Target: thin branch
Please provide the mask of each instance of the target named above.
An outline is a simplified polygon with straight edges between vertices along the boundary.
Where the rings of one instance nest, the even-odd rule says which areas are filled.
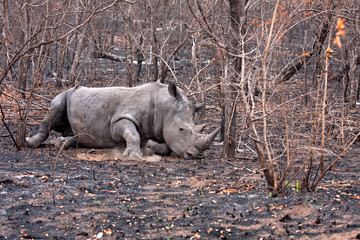
[[[311,189],[312,190],[314,191],[317,186],[322,179],[325,175],[326,173],[330,171],[335,164],[340,160],[341,160],[341,158],[349,149],[353,144],[359,137],[360,136],[360,132],[359,132],[348,145],[339,155],[337,159],[335,160],[324,170],[323,171],[315,182],[312,184]]]
[[[5,121],[5,115],[3,111],[2,105],[0,103],[0,108],[2,116],[2,122],[7,130],[13,142],[17,149],[18,150],[20,150],[21,149],[17,143],[11,131],[7,125]]]
[[[279,0],[277,0],[274,11],[272,20],[269,34],[262,61],[263,81],[264,81],[263,85],[262,100],[262,104],[263,112],[265,115],[266,111],[266,91],[267,83],[266,64],[266,60],[269,50],[271,42],[274,25],[275,22],[277,9],[279,5]],[[267,121],[265,117],[263,120],[263,133],[264,143],[268,159],[270,170],[273,180],[273,186],[272,186],[276,192],[278,187],[277,184],[277,179],[276,174],[274,169],[274,165],[272,159],[267,140]]]
[[[195,13],[193,8],[192,8],[190,3],[189,0],[186,0],[188,5],[188,7],[191,13],[195,19],[201,27],[206,33],[215,43],[218,47],[222,49],[226,49],[227,48],[226,45],[222,44],[218,38],[212,33],[212,29],[211,28],[208,24],[204,24],[198,17]]]

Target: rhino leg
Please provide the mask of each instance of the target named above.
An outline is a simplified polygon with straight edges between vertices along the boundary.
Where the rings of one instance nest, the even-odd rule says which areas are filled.
[[[49,113],[47,113],[41,124],[37,134],[31,137],[26,137],[26,145],[33,148],[37,147],[48,138],[49,134],[50,118]]]
[[[142,158],[142,153],[140,147],[141,140],[140,139],[140,135],[138,132],[136,127],[133,122],[127,119],[122,119],[113,124],[113,125],[111,129],[111,133],[112,139],[116,142],[120,142],[124,139],[126,142],[126,147],[124,153],[123,151],[123,156],[131,158],[140,159]]]
[[[77,141],[75,137],[71,136],[72,137],[59,137],[56,139],[54,144],[57,148],[62,149],[66,149],[72,147],[76,147],[77,145]]]
[[[50,108],[48,112],[45,116],[40,126],[37,134],[31,137],[26,137],[26,145],[33,148],[37,147],[48,138],[50,130],[54,130],[61,133],[64,137],[73,135],[67,116],[66,109],[66,96],[67,92],[63,92],[53,99],[51,103]]]
[[[168,147],[166,143],[159,143],[155,141],[151,140],[148,140],[145,145],[144,148],[144,155],[149,156],[156,154],[157,155],[166,156],[170,154],[171,153],[171,149]]]

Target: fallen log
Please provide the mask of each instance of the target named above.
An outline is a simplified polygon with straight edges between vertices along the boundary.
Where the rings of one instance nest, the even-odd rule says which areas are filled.
[[[112,53],[104,51],[95,51],[94,50],[93,55],[95,58],[100,58],[112,60],[114,61],[125,62],[125,58],[121,56],[116,55]]]

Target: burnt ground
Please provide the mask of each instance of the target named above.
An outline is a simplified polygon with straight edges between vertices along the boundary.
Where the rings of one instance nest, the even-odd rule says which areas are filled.
[[[187,160],[171,157],[139,163],[135,161],[107,160],[105,150],[73,149],[60,152],[49,144],[36,149],[14,150],[6,133],[2,128],[0,171],[0,239],[293,239],[353,239],[360,238],[360,168],[358,164],[359,152],[358,145],[354,145],[344,160],[337,165],[335,171],[330,172],[316,191],[312,193],[297,193],[293,187],[289,187],[285,194],[275,197],[270,196],[264,179],[258,168],[257,159],[239,159],[230,163],[219,160],[221,146],[217,141],[207,153],[207,158],[198,160]]]

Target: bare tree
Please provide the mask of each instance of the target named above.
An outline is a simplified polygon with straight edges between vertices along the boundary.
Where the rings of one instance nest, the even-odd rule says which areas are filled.
[[[78,36],[79,30],[82,30],[85,25],[91,22],[95,15],[99,14],[114,6],[120,2],[119,0],[109,1],[94,4],[83,18],[72,14],[72,11],[68,11],[73,5],[82,4],[78,2],[69,3],[69,1],[59,2],[50,0],[45,2],[36,0],[30,1],[3,1],[2,8],[2,18],[4,21],[4,25],[2,29],[2,42],[1,55],[2,61],[0,77],[1,95],[5,94],[5,89],[12,94],[6,96],[12,99],[15,103],[18,114],[17,123],[19,123],[17,140],[20,147],[24,146],[24,142],[25,136],[28,111],[35,94],[35,90],[41,83],[42,77],[46,74],[45,70],[47,61],[51,58],[57,64],[58,72],[61,77],[64,70],[64,68],[74,76],[80,60],[80,57],[84,44]],[[60,42],[60,54],[54,54],[59,56],[57,60],[52,54],[49,46]],[[10,84],[14,78],[17,80],[17,86]],[[18,101],[18,95],[22,96],[25,100]],[[68,22],[74,22],[74,25],[69,26]],[[9,9],[16,9],[10,12]],[[76,78],[72,78],[73,83]],[[30,85],[30,91],[27,90]]]

